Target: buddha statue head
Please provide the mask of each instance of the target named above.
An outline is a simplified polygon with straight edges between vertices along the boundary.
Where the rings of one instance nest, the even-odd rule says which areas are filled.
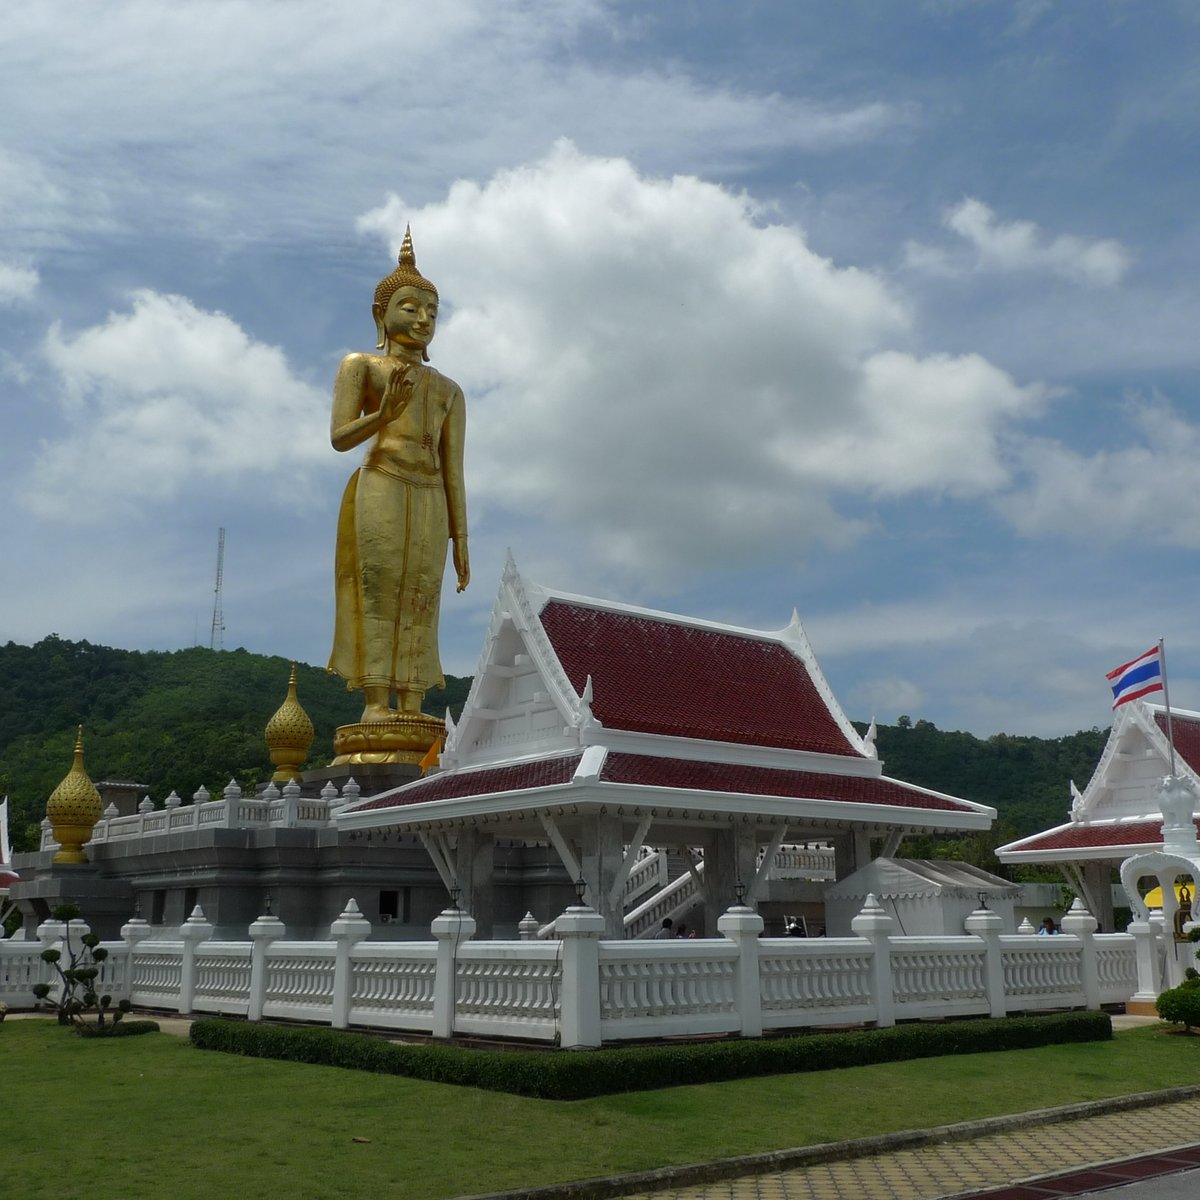
[[[398,264],[395,270],[379,282],[375,290],[372,312],[378,334],[377,349],[386,349],[388,337],[384,321],[389,304],[396,292],[403,288],[417,289],[430,294],[436,304],[439,297],[436,286],[422,275],[417,268],[410,228],[406,226],[406,231],[398,258]],[[422,358],[428,362],[428,353],[422,350]]]

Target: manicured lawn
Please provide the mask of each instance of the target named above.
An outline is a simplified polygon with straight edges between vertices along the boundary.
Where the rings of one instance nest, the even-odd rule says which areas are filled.
[[[543,1101],[321,1067],[238,1058],[198,1050],[166,1033],[111,1041],[82,1041],[50,1021],[7,1021],[0,1030],[0,1072],[4,1079],[3,1194],[30,1200],[71,1197],[272,1200],[361,1200],[440,1198],[704,1160],[1013,1112],[1200,1081],[1200,1038],[1173,1036],[1153,1027],[1119,1033],[1112,1042],[919,1061],[611,1096],[573,1103]]]

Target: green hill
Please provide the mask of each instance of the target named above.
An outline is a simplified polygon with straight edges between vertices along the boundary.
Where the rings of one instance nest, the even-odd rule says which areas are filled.
[[[271,769],[263,738],[264,726],[285,697],[290,664],[283,658],[197,648],[168,652],[136,652],[68,641],[53,635],[30,647],[10,643],[0,648],[0,794],[11,796],[13,837],[18,849],[32,848],[47,797],[69,768],[76,725],[84,725],[87,767],[94,779],[128,779],[144,784],[158,803],[174,788],[185,800],[202,784],[215,794],[234,776],[245,787],[266,777]],[[895,726],[879,726],[876,746],[890,776],[995,807],[1000,817],[990,835],[954,840],[908,839],[906,854],[965,858],[995,867],[991,846],[1064,821],[1069,805],[1069,780],[1086,783],[1100,755],[1108,731],[1094,729],[1055,739],[999,734],[987,739],[937,729],[929,722],[901,717]],[[317,767],[330,761],[334,728],[357,719],[361,702],[339,679],[318,668],[298,664],[298,694],[317,731],[308,766]],[[428,693],[425,710],[440,717],[448,706],[457,718],[471,682],[468,678],[448,677],[446,690]]]
[[[186,802],[201,783],[216,794],[235,776],[244,786],[267,777],[272,769],[263,738],[264,726],[285,698],[291,663],[283,658],[197,647],[173,652],[136,652],[68,641],[52,635],[31,647],[8,643],[0,648],[0,796],[10,795],[13,839],[17,849],[32,849],[47,797],[70,767],[76,726],[84,725],[86,765],[93,779],[133,780],[146,785],[150,796],[159,803],[174,788]],[[348,692],[342,680],[318,668],[297,663],[297,692],[317,731],[308,766],[317,768],[331,760],[333,729],[358,718],[362,699]],[[471,680],[447,676],[447,688],[427,694],[425,711],[440,717],[448,706],[458,715]]]

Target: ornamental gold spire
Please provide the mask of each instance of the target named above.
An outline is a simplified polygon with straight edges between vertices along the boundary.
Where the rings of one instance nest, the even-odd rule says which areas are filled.
[[[60,848],[53,857],[53,863],[81,864],[89,861],[82,845],[90,839],[95,825],[102,813],[101,797],[84,768],[82,724],[77,730],[73,765],[68,773],[53,791],[47,803],[46,814],[51,824],[52,833]]]
[[[273,782],[286,782],[300,779],[300,770],[305,762],[314,737],[314,725],[297,699],[296,663],[292,662],[287,695],[283,703],[266,725],[265,738],[272,762],[277,769],[272,776]]]

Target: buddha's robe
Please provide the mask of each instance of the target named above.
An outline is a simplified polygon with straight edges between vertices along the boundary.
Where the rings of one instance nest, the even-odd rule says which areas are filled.
[[[369,441],[363,464],[348,482],[339,512],[335,566],[335,627],[329,669],[343,676],[351,690],[383,685],[394,691],[444,685],[438,647],[438,618],[448,539],[460,530],[465,537],[466,519],[461,465],[466,406],[459,386],[429,366],[412,367],[413,390],[406,407]],[[378,409],[379,399],[364,395],[363,410]]]

